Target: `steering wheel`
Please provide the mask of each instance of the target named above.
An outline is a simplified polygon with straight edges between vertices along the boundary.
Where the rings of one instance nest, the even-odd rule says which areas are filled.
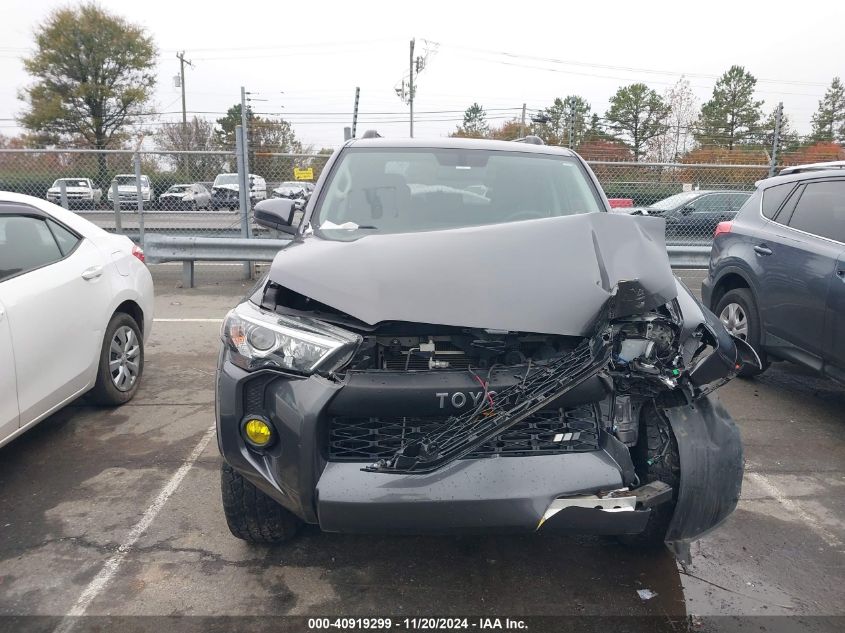
[[[516,221],[536,219],[540,219],[548,216],[538,211],[519,211],[507,217],[505,221]]]

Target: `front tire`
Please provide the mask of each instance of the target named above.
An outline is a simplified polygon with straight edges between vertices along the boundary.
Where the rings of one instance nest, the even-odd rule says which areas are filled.
[[[261,544],[275,544],[288,541],[296,535],[302,522],[295,516],[257,488],[228,464],[224,462],[221,468],[221,487],[224,512],[229,529],[235,537],[249,542]]]
[[[762,332],[760,317],[754,298],[750,290],[746,288],[737,288],[727,292],[719,301],[716,307],[715,312],[728,331],[733,335],[744,340],[755,350],[761,361],[761,368],[746,365],[737,373],[741,377],[751,377],[762,373],[770,364],[767,357],[761,346]]]
[[[631,450],[633,460],[637,475],[642,485],[656,481],[660,481],[674,488],[672,500],[652,508],[645,530],[639,534],[621,536],[620,540],[623,544],[644,548],[657,548],[663,545],[667,530],[674,514],[675,505],[680,484],[680,461],[676,438],[667,419],[652,405],[645,405],[641,412],[638,442]]]
[[[139,326],[130,315],[118,312],[113,315],[107,327],[100,355],[96,383],[90,394],[91,399],[97,404],[104,406],[119,406],[131,400],[137,392],[143,371],[144,361],[144,345]]]

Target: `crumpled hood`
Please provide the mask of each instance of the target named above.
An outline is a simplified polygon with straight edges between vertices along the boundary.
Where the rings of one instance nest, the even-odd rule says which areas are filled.
[[[633,207],[621,207],[612,209],[612,213],[620,214],[625,215],[650,215],[647,207],[637,206]]]
[[[577,215],[448,230],[386,235],[372,234],[351,242],[329,241],[312,236],[291,244],[276,255],[269,276],[274,282],[330,306],[371,325],[389,320],[502,330],[581,336],[588,335],[596,318],[619,280],[638,280],[643,291],[635,311],[644,311],[673,299],[678,294],[664,242],[663,219],[603,213]]]

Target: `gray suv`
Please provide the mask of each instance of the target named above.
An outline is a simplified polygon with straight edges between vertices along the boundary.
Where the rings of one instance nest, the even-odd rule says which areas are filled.
[[[765,369],[771,360],[789,360],[845,382],[845,172],[840,169],[823,170],[819,165],[812,169],[793,169],[791,173],[763,180],[733,221],[720,224],[715,232],[708,275],[702,286],[703,301],[717,314],[730,332],[752,345],[762,361],[759,369],[748,367],[741,374],[752,375]]]
[[[724,521],[736,505],[742,478],[742,450],[737,427],[711,393],[748,363],[758,365],[752,348],[729,333],[672,274],[664,242],[664,219],[612,214],[597,180],[581,157],[566,149],[519,142],[442,139],[431,142],[374,138],[349,141],[330,158],[303,213],[287,198],[269,199],[254,206],[255,222],[293,238],[277,255],[268,274],[224,320],[216,386],[218,443],[224,459],[221,482],[224,512],[233,535],[252,542],[284,542],[306,521],[331,532],[565,531],[615,535],[642,544],[668,544],[685,559],[690,541]]]

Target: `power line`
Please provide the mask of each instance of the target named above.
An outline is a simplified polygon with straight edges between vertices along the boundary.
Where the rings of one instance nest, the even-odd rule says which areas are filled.
[[[659,74],[673,76],[680,76],[710,79],[719,79],[721,75],[715,75],[704,73],[682,72],[666,70],[593,63],[573,60],[526,55],[504,51],[500,51],[449,44],[444,45],[459,50],[465,50],[507,57],[567,65],[649,74]],[[757,78],[758,82],[811,86],[820,86],[827,87],[828,83],[820,82],[811,82],[800,80]]]

